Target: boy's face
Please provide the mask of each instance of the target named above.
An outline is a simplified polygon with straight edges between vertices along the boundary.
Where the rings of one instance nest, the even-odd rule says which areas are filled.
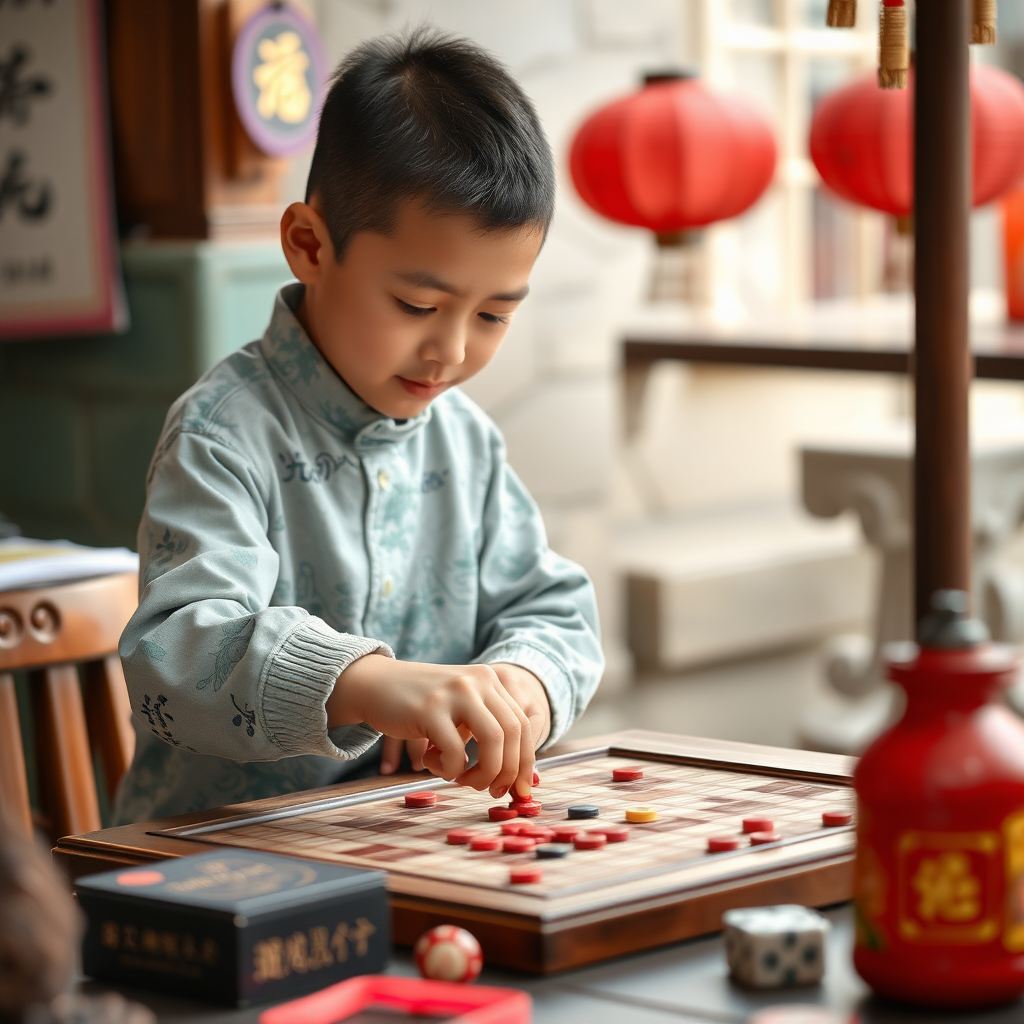
[[[336,262],[327,229],[315,205],[293,204],[282,218],[282,243],[293,273],[308,287],[298,317],[322,353],[353,391],[372,408],[399,420],[419,415],[441,392],[472,377],[490,362],[506,334],[513,314],[528,291],[528,278],[543,241],[542,229],[535,225],[509,230],[484,230],[472,216],[430,213],[417,203],[405,204],[396,217],[395,229],[389,236],[367,231],[353,235],[342,261]]]

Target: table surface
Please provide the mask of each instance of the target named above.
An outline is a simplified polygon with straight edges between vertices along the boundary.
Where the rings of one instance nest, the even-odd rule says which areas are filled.
[[[728,319],[690,311],[649,308],[624,327],[624,358],[627,366],[642,366],[662,359],[699,363],[766,366],[907,374],[913,340],[913,309],[908,296],[891,296],[864,303],[837,301],[817,303],[792,312]],[[989,302],[988,308],[976,309],[970,324],[971,345],[975,358],[975,374],[982,379],[1024,380],[1024,324],[1008,322]]]
[[[744,990],[729,982],[721,936],[694,940],[542,979],[502,970],[485,969],[480,983],[518,988],[533,996],[535,1024],[741,1024],[756,1010],[776,1003],[822,1004],[838,1011],[856,1012],[863,1024],[935,1024],[936,1011],[919,1011],[893,1006],[873,998],[852,969],[853,915],[848,905],[826,911],[834,926],[828,944],[826,977],[820,986],[762,992]],[[263,1007],[233,1010],[187,1000],[119,988],[122,993],[151,1007],[163,1024],[254,1024]],[[1023,1001],[993,1011],[940,1015],[952,1024],[1019,1024],[1024,1017]],[[350,1019],[354,1024],[424,1020],[384,1012],[363,1014]],[[407,976],[416,974],[407,951],[395,952],[388,973]],[[86,981],[81,984],[82,992],[95,993],[109,990],[98,983]]]

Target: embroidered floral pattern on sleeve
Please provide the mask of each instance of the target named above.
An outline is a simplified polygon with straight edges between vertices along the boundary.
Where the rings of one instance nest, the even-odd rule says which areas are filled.
[[[254,726],[256,718],[256,712],[250,709],[247,702],[244,703],[244,709],[238,705],[234,694],[230,694],[231,701],[238,713],[232,718],[232,724],[236,727],[241,727],[244,720],[246,733],[251,739],[255,734],[255,730]]]
[[[255,625],[255,617],[249,616],[229,623],[222,628],[221,638],[217,651],[212,653],[214,660],[213,671],[195,685],[197,689],[202,690],[212,683],[214,692],[218,691],[227,680],[248,649]]]

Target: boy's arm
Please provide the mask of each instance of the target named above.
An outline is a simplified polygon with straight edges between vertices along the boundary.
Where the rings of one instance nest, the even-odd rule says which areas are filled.
[[[528,706],[539,699],[539,683],[551,712],[546,744],[554,743],[583,712],[596,689],[604,667],[594,590],[585,570],[549,550],[540,513],[523,484],[505,461],[503,444],[496,442],[492,478],[485,509],[480,569],[477,645],[481,652],[475,661],[492,665],[502,681],[532,719],[536,732],[538,719]]]
[[[328,736],[325,703],[339,674],[353,661],[371,652],[392,656],[387,646],[373,639],[340,633],[299,607],[270,605],[278,579],[279,558],[268,540],[267,490],[254,467],[236,450],[200,433],[182,432],[162,445],[151,472],[146,512],[140,527],[140,605],[122,635],[120,649],[133,710],[166,742],[191,750],[241,761],[271,760],[294,754],[319,754],[344,759],[357,756],[375,742],[379,733],[357,722]]]

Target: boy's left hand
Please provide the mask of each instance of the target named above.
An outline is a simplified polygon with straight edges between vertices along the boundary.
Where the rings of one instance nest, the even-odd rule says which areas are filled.
[[[492,663],[491,667],[498,676],[502,684],[528,717],[535,740],[535,749],[544,744],[550,731],[550,709],[546,693],[541,683],[531,672],[516,665],[505,663]],[[403,749],[407,751],[413,772],[423,770],[423,758],[429,744],[426,739],[403,740],[385,735],[383,744],[380,773],[385,776],[395,773],[400,765]]]

